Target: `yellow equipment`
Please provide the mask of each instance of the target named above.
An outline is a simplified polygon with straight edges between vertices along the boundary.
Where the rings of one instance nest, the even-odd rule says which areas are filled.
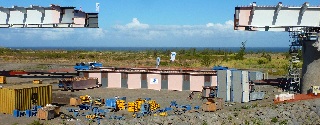
[[[42,80],[33,80],[33,84],[42,84]]]
[[[155,100],[151,100],[148,102],[150,105],[150,109],[151,111],[155,111],[155,110],[160,108],[160,105],[156,103],[156,101]]]
[[[138,98],[135,103],[135,112],[136,112],[140,111],[141,105],[142,104],[146,101],[140,98]]]
[[[167,112],[161,112],[160,111],[159,116],[167,116],[168,115]]]
[[[135,102],[128,102],[128,112],[135,112]]]
[[[6,76],[0,76],[0,84],[6,84]]]
[[[99,98],[94,101],[94,105],[102,106],[104,103],[104,99],[101,99]]]
[[[96,115],[86,115],[86,118],[89,119],[95,119],[96,117]]]
[[[90,103],[91,97],[88,95],[83,95],[85,96],[80,96],[81,102],[82,103]]]
[[[125,108],[125,101],[123,100],[116,100],[116,105],[117,103],[116,107],[117,109],[115,110],[124,110]]]

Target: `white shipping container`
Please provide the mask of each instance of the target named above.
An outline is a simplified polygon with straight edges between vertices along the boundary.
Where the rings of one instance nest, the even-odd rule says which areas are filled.
[[[245,92],[249,92],[250,91],[249,80],[249,72],[247,71],[242,71],[242,78],[241,76],[242,82],[241,80],[242,84],[242,91]]]
[[[242,92],[242,102],[249,102],[250,101],[250,97],[249,99],[250,92]]]

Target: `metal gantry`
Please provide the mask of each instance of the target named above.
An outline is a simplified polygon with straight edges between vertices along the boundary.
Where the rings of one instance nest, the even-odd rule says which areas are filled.
[[[303,42],[308,42],[312,41],[313,42],[317,40],[317,33],[319,33],[319,27],[301,27],[303,28],[299,29],[290,28],[289,33],[290,39],[290,47],[289,52],[291,56],[291,58],[289,64],[287,76],[286,75],[287,81],[285,87],[285,88],[287,91],[295,93],[295,92],[300,93],[301,91],[300,87],[302,75],[301,76],[302,69],[299,65],[300,60],[299,56],[303,56],[298,54],[303,52],[301,52],[302,46],[305,43]]]
[[[299,55],[299,51],[301,51],[302,46],[303,34],[301,30],[293,30],[293,27],[289,33],[289,35],[291,40],[289,40],[290,44],[289,53],[291,56],[291,58],[289,64],[287,76],[286,75],[287,81],[285,87],[286,90],[290,92],[296,92],[300,93],[301,73],[302,68],[298,67],[298,63],[300,62]]]

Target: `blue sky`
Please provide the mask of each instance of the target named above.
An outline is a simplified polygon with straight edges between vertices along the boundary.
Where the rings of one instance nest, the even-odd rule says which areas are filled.
[[[253,1],[245,0],[226,0],[222,1],[214,0],[94,0],[79,0],[75,1],[69,0],[56,0],[52,3],[51,0],[9,0],[11,1],[2,2],[0,6],[7,7],[14,5],[27,7],[31,5],[49,6],[51,3],[63,6],[74,6],[78,8],[81,6],[83,11],[88,12],[95,12],[95,2],[100,3],[99,22],[99,29],[0,29],[0,46],[10,47],[53,46],[53,47],[66,46],[70,47],[75,46],[110,47],[236,47],[241,46],[241,42],[247,40],[247,47],[287,47],[289,43],[288,33],[284,32],[257,32],[233,31],[233,21],[234,7],[238,5],[248,5]],[[283,4],[288,5],[302,5],[305,1],[300,0],[282,0]],[[276,5],[278,1],[255,0],[258,5]],[[311,5],[320,5],[320,1],[316,0],[309,0]]]

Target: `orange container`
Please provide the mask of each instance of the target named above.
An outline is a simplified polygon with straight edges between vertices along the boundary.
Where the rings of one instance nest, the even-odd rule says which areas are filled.
[[[210,112],[218,110],[217,109],[217,107],[215,103],[209,102],[205,102],[207,103],[203,103],[202,108],[203,111],[207,111]]]
[[[39,109],[37,113],[37,118],[41,120],[48,120],[53,119],[55,115],[55,111],[53,110],[51,110]]]

